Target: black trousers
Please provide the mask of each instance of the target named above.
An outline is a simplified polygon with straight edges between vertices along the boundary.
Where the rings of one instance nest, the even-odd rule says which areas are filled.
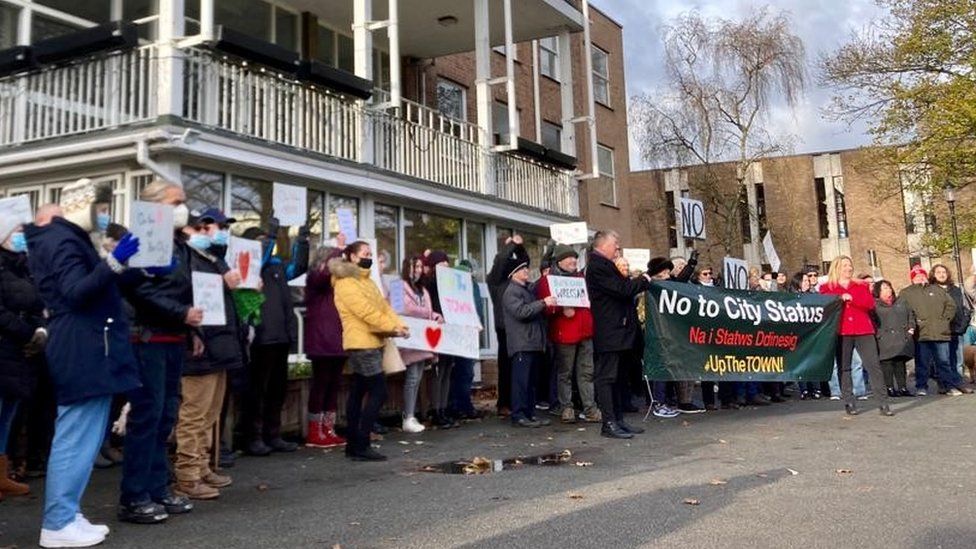
[[[245,399],[245,431],[249,441],[256,440],[260,438],[269,441],[280,436],[281,414],[287,390],[289,344],[278,344],[260,345],[256,344],[251,346],[251,360],[249,366],[249,383]]]
[[[625,358],[626,351],[622,352],[602,352],[594,354],[594,392],[597,405],[601,411],[604,421],[619,421],[623,419],[623,404],[622,395],[627,392],[626,379],[620,370]]]
[[[362,452],[369,448],[371,430],[378,417],[381,408],[387,397],[387,390],[384,373],[369,376],[353,373],[352,388],[348,398],[346,411],[348,428],[347,443],[349,452]]]
[[[852,386],[852,374],[851,367],[853,351],[856,349],[862,360],[862,366],[867,372],[870,379],[883,379],[878,353],[877,343],[874,335],[859,335],[855,336],[839,336],[837,348],[837,360],[839,367],[839,379],[841,387],[842,398],[846,404],[855,405],[855,399]],[[880,406],[887,404],[887,392],[879,388],[873,391],[873,397]]]
[[[903,358],[894,358],[880,361],[886,387],[898,390],[907,388],[906,371],[906,360]]]
[[[511,360],[507,348],[506,332],[496,328],[498,355],[497,361],[498,375],[497,391],[498,395],[496,407],[511,409],[512,404],[511,397],[512,377]]]

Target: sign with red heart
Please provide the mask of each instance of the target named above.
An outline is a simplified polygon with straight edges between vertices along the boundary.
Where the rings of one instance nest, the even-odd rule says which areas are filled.
[[[474,327],[450,324],[442,324],[432,321],[408,317],[401,317],[402,321],[410,330],[410,338],[394,338],[396,345],[401,348],[427,351],[447,355],[476,359],[480,358],[480,348],[479,329]]]

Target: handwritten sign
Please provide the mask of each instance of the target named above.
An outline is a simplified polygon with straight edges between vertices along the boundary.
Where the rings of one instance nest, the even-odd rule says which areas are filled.
[[[337,208],[336,213],[338,219],[339,231],[345,235],[347,242],[352,243],[358,239],[358,233],[356,220],[354,212],[348,208]]]
[[[586,222],[576,222],[574,223],[567,223],[550,225],[550,233],[552,238],[556,243],[565,244],[583,244],[588,242],[588,231]]]
[[[748,265],[746,261],[737,258],[725,257],[723,265],[723,278],[725,288],[731,289],[748,290]]]
[[[203,326],[222,326],[226,324],[226,320],[223,288],[224,282],[222,276],[217,274],[198,272],[192,272],[191,277],[194,307],[201,309],[203,313]]]
[[[688,198],[680,198],[680,204],[682,231],[683,237],[702,240],[706,239],[705,224],[705,212],[703,204],[701,201]]]
[[[388,284],[389,294],[388,298],[391,306],[396,313],[403,314],[405,306],[404,301],[404,290],[405,292],[404,281],[401,279],[391,279]]]
[[[649,249],[624,248],[622,251],[623,256],[629,263],[631,270],[644,270],[651,259],[651,253]]]
[[[763,245],[766,258],[771,267],[772,271],[779,272],[781,264],[780,259],[776,251],[772,241],[771,232],[767,231],[763,239]]]
[[[306,224],[308,211],[307,204],[307,190],[303,187],[288,185],[274,182],[272,200],[273,204],[274,214],[283,226],[300,226]]]
[[[24,194],[15,197],[0,199],[0,218],[8,219],[9,218],[13,219],[17,225],[31,223],[33,220],[31,203],[28,195]]]
[[[440,303],[444,319],[448,324],[452,324],[480,328],[481,324],[474,301],[473,284],[471,273],[440,265],[436,269],[436,277]]]
[[[173,254],[174,220],[174,207],[167,205],[149,202],[134,201],[131,206],[131,233],[139,239],[139,250],[129,261],[129,266],[137,268],[156,267],[167,267],[171,265]]]
[[[287,285],[290,287],[302,288],[306,287],[307,283],[307,273],[306,273],[289,281]]]
[[[261,279],[262,244],[258,241],[230,236],[226,255],[228,266],[240,273],[242,281],[240,287],[250,289],[257,289]]]
[[[548,279],[551,295],[556,298],[556,305],[563,307],[574,307],[589,308],[590,304],[585,279],[581,277],[566,277],[549,275]]]
[[[441,324],[427,320],[408,317],[401,317],[402,322],[410,329],[410,338],[394,338],[395,345],[400,348],[428,351],[446,355],[457,356],[475,359],[480,358],[480,351],[479,330],[475,327],[449,324]]]

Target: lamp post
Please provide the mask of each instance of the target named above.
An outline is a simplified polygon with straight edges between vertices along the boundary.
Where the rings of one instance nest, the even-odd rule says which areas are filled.
[[[953,258],[955,262],[957,273],[957,283],[961,284],[963,280],[963,274],[961,261],[959,241],[957,223],[955,211],[955,203],[956,199],[954,187],[948,183],[944,189],[944,196],[948,205],[952,230],[953,246]]]

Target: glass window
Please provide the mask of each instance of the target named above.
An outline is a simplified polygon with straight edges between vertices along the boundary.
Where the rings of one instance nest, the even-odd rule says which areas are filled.
[[[821,239],[829,238],[829,226],[828,213],[825,183],[825,179],[821,177],[814,179],[816,198],[817,196],[819,234]]]
[[[501,250],[505,245],[506,240],[512,236],[514,232],[512,229],[508,228],[496,227],[496,230],[497,250]]]
[[[266,227],[271,215],[273,182],[247,178],[235,175],[232,179],[231,188],[231,215],[237,220],[233,227],[235,234],[239,235],[249,228],[254,227]]]
[[[561,151],[561,140],[562,126],[543,120],[541,129],[542,145],[549,149]]]
[[[493,106],[492,120],[494,128],[494,141],[496,145],[508,142],[511,131],[509,124],[508,113],[508,105],[494,101]]]
[[[335,38],[335,32],[328,28],[322,26],[318,26],[317,31],[317,50],[315,53],[314,58],[330,66],[335,67],[337,63],[335,57],[336,51]]]
[[[606,204],[616,205],[616,192],[615,177],[614,154],[613,149],[600,145],[598,147],[598,159],[600,178],[603,183],[601,190],[600,201]]]
[[[542,259],[545,254],[547,245],[550,239],[550,236],[528,233],[522,233],[525,248],[530,258],[530,279],[534,281],[540,277],[540,268]]]
[[[846,213],[846,207],[843,186],[843,176],[833,176],[835,209],[837,224],[839,238],[848,238],[848,227]]]
[[[467,252],[466,258],[471,261],[474,267],[474,274],[476,279],[483,280],[486,273],[485,242],[485,226],[483,223],[468,221],[465,224]]]
[[[86,0],[82,1],[74,0],[34,0],[40,4],[55,9],[69,15],[81,18],[96,23],[105,23],[110,21],[112,0]]]
[[[298,26],[298,15],[279,7],[275,7],[275,43],[280,46],[294,51],[298,50],[297,38]]]
[[[668,212],[667,217],[669,223],[668,230],[668,242],[669,248],[678,248],[678,234],[677,230],[679,213],[676,209],[675,195],[674,191],[666,191],[665,195],[666,201],[666,212]]]
[[[752,241],[750,214],[751,216],[750,206],[748,200],[748,193],[746,187],[744,186],[739,189],[739,212],[740,228],[743,243],[751,243]]]
[[[226,26],[255,38],[267,41],[271,40],[272,6],[261,0],[238,0],[233,2],[223,1],[215,1],[214,14],[215,24]]]
[[[188,208],[200,210],[212,206],[223,208],[224,174],[216,172],[207,171],[185,166],[181,173],[182,182],[186,196]]]
[[[593,84],[595,101],[610,107],[609,76],[609,57],[608,53],[594,45],[592,49]]]
[[[755,185],[756,191],[756,209],[760,234],[761,235],[765,234],[768,230],[768,223],[766,205],[764,187],[764,183],[758,183]]]
[[[309,189],[308,192],[308,225],[310,233],[309,240],[311,251],[322,245],[323,240],[325,192]]]
[[[67,23],[47,17],[35,12],[31,19],[31,42],[35,43],[39,41],[64,35],[75,32],[79,28]]]
[[[17,44],[17,36],[19,9],[10,5],[0,3],[0,49],[5,49],[13,47]]]
[[[390,58],[388,53],[374,49],[374,55],[373,78],[375,85],[381,89],[389,90],[390,86]]]
[[[404,220],[405,242],[406,255],[422,254],[426,250],[442,250],[449,256],[452,264],[456,262],[460,254],[461,244],[460,240],[461,220],[413,210],[405,210]]]
[[[462,86],[456,83],[442,79],[438,81],[436,90],[437,98],[437,107],[439,112],[444,115],[459,120],[466,120],[466,89]]]
[[[398,229],[399,207],[380,204],[375,204],[374,211],[374,230],[378,248],[389,256],[389,261],[384,265],[380,265],[382,274],[396,275],[400,273],[401,265],[401,260],[398,253],[399,247],[399,233]]]
[[[338,34],[338,46],[337,50],[338,56],[338,63],[337,68],[350,72],[354,72],[355,68],[354,49],[354,42],[352,38],[344,35]]]
[[[559,80],[558,43],[558,37],[547,37],[539,40],[539,67],[540,73],[556,80]]]

